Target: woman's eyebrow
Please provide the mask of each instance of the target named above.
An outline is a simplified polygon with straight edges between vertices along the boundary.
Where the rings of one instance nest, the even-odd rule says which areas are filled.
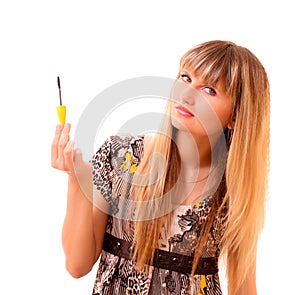
[[[189,74],[190,75],[191,74],[188,70],[184,69],[180,69],[180,74],[184,73],[185,74]]]

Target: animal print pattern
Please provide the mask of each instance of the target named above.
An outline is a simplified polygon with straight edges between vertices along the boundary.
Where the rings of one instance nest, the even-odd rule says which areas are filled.
[[[197,295],[222,295],[218,274],[212,275],[196,275],[192,278],[187,274],[157,268],[149,265],[142,271],[137,270],[133,261],[108,253],[103,250],[101,255],[92,295],[120,294],[129,295],[162,295],[166,294]],[[135,171],[143,155],[143,136],[114,136],[107,139],[94,156],[92,160],[93,168],[93,181],[95,186],[110,205],[110,213],[107,224],[106,231],[114,236],[129,241],[133,241],[133,224],[127,221],[129,212],[128,203],[133,197],[131,182]],[[208,196],[200,202],[192,206],[185,205],[175,208],[172,213],[171,230],[162,230],[159,244],[160,249],[186,255],[192,255],[196,246],[201,226],[210,212],[213,196]],[[225,230],[226,211],[222,211],[215,219],[202,256],[218,258],[220,250],[220,242]]]

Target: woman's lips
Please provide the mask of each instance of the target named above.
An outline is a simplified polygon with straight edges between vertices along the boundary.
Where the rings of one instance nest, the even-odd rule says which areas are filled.
[[[188,117],[192,117],[194,116],[190,111],[185,108],[181,106],[177,106],[175,107],[178,113],[183,116]]]

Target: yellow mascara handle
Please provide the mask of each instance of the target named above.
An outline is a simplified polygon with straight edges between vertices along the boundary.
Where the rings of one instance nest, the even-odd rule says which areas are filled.
[[[57,106],[56,109],[57,109],[57,113],[60,124],[64,126],[65,125],[66,117],[66,106]]]

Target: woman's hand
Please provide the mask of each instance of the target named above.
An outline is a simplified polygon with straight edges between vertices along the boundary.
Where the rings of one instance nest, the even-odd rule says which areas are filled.
[[[56,125],[55,134],[52,142],[51,149],[51,163],[52,167],[58,169],[67,173],[71,176],[75,176],[74,161],[73,157],[74,151],[74,145],[70,138],[70,134],[71,124],[65,124],[64,126],[60,125]]]
[[[73,143],[70,139],[70,132],[71,124],[65,124],[64,126],[60,125],[56,125],[55,135],[52,142],[51,151],[51,163],[52,167],[58,169],[67,173],[70,175],[75,175],[74,165],[73,160]]]
[[[52,142],[51,157],[51,163],[52,167],[65,172],[69,175],[70,179],[77,182],[81,188],[84,194],[90,199],[92,195],[92,165],[83,161],[82,157],[82,153],[78,149],[74,151],[74,144],[72,140],[70,140],[70,132],[71,124],[66,124],[63,126],[57,124],[54,138]]]

